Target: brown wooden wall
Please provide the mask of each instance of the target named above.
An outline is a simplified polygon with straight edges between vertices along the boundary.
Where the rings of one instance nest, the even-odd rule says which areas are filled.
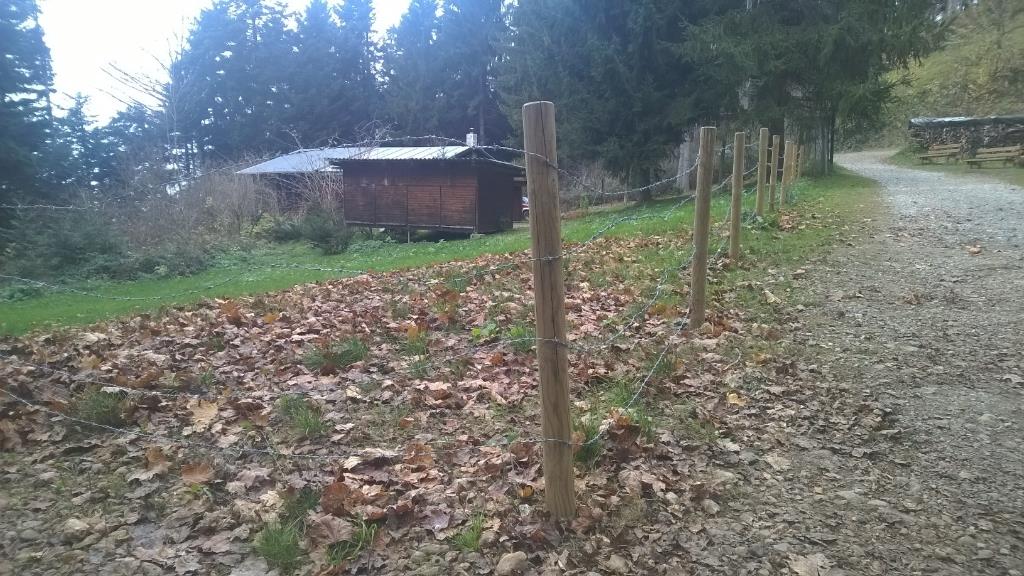
[[[513,204],[518,206],[519,198],[518,185],[508,171],[496,171],[492,166],[464,161],[440,162],[376,162],[346,163],[343,167],[345,220],[351,224],[387,227],[407,227],[423,229],[442,229],[484,233],[510,228],[514,213]]]
[[[518,219],[516,214],[521,212],[521,184],[514,181],[513,175],[504,170],[486,166],[481,169],[479,176],[480,196],[480,226],[481,232],[493,232],[512,228],[512,223]]]

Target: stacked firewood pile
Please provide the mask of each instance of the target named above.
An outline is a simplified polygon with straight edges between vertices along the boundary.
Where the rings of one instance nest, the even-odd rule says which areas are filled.
[[[922,149],[937,145],[959,143],[964,144],[966,153],[971,154],[979,148],[1011,146],[1024,144],[1024,115],[1012,116],[969,118],[915,118],[911,120],[908,127],[912,141]]]

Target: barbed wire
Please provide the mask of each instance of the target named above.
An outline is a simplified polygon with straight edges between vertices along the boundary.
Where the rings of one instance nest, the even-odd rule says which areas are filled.
[[[247,272],[200,288],[167,294],[150,296],[121,296],[101,293],[40,280],[5,274],[0,274],[0,279],[22,283],[53,291],[70,293],[99,299],[123,301],[155,301],[171,299],[200,294],[238,280],[254,272],[257,269],[247,268]],[[487,269],[476,271],[463,277],[454,277],[451,281],[467,281],[479,276],[486,275],[517,267],[537,261],[548,261],[562,256],[547,256],[545,257],[526,257]],[[372,269],[356,269],[300,265],[294,264],[271,264],[261,267],[265,269],[291,269],[356,275],[356,276],[375,273]],[[604,235],[623,223],[651,217],[650,215],[630,215],[614,220],[600,229],[578,247],[579,252]],[[649,188],[642,187],[622,193],[629,194]],[[686,196],[680,204],[690,199]],[[679,209],[679,205],[672,210]]]
[[[342,142],[337,145],[319,148],[301,148],[285,153],[273,153],[253,158],[249,158],[218,167],[205,170],[192,176],[165,181],[149,187],[166,189],[170,187],[189,184],[202,178],[225,171],[233,171],[242,167],[255,165],[278,157],[335,148],[364,148],[369,149],[384,147],[388,144],[421,141],[442,142],[441,148],[454,147],[465,147],[486,153],[488,149],[539,158],[590,192],[589,197],[618,196],[626,197],[678,181],[688,174],[695,166],[685,171],[645,186],[612,191],[600,191],[585,182],[582,177],[574,175],[569,171],[560,167],[545,156],[518,148],[502,145],[480,145],[470,146],[465,142],[456,138],[436,135],[424,135],[422,136],[397,136],[385,138],[374,138],[351,142]],[[108,204],[126,198],[122,196],[99,199],[99,205],[87,206],[34,204],[0,204],[0,209],[17,210],[39,210],[68,211],[99,210]],[[721,148],[715,150],[716,155],[726,153],[732,149],[733,143],[728,143]],[[488,154],[488,160],[520,168],[524,167],[517,164],[496,159]],[[750,147],[757,145],[752,142],[745,146]]]
[[[225,446],[212,442],[207,442],[181,437],[176,437],[98,423],[61,412],[31,401],[5,388],[0,388],[2,392],[15,401],[32,409],[51,416],[56,421],[67,421],[80,425],[87,430],[96,429],[120,435],[140,438],[163,444],[170,444],[240,455],[245,454],[287,459],[335,461],[364,454],[368,451],[382,451],[397,457],[405,451],[403,446],[385,449],[370,446],[325,454],[299,454],[264,448],[239,447]],[[515,444],[530,444],[553,443],[572,446],[573,442],[555,438],[513,439],[495,440],[493,438],[483,443],[470,444],[448,449],[434,447],[457,442],[452,440],[433,442],[418,442],[414,443],[430,446],[434,453],[457,452],[474,448],[509,446]]]
[[[656,287],[653,296],[614,334],[595,345],[588,345],[567,341],[549,340],[565,347],[572,352],[590,354],[607,349],[642,317],[646,315],[660,298],[673,272],[679,273],[687,267],[692,260],[692,249],[690,255],[682,260],[677,267],[667,266],[662,273],[662,279]],[[544,340],[533,338],[501,339],[487,344],[468,345],[459,353],[432,360],[417,367],[420,371],[438,367],[461,359],[478,355],[505,346],[515,346],[519,344],[544,342]],[[565,256],[574,257],[583,252],[583,248],[608,231],[603,229],[582,244],[580,250],[571,251]],[[663,216],[668,219],[672,214],[694,198],[693,196],[686,196]],[[710,190],[712,194],[731,182],[731,174]],[[652,214],[642,217],[627,217],[613,223],[618,224],[624,221],[632,221],[657,214]],[[756,167],[743,174],[745,176],[755,171]],[[719,226],[724,226],[728,220],[728,216]],[[745,195],[751,193],[753,189],[743,191]]]
[[[299,454],[266,448],[224,446],[218,443],[199,441],[189,438],[181,438],[100,424],[54,410],[33,402],[5,388],[0,388],[9,397],[25,406],[48,415],[55,421],[68,421],[85,427],[143,439],[163,444],[174,444],[239,455],[243,454],[309,461],[333,461],[370,452],[375,454],[381,449],[368,447],[328,454]],[[439,447],[456,442],[451,440],[420,442],[416,445],[428,445],[433,453],[458,452],[476,448],[510,447],[515,444],[558,444],[580,449],[600,441],[611,427],[606,416],[597,434],[579,445],[571,439],[541,438],[526,439],[505,437],[497,440],[493,437],[482,443],[463,445],[453,448]],[[687,314],[679,320],[679,330],[669,335],[648,371],[634,382],[635,390],[627,403],[620,410],[633,410],[654,378],[674,344],[673,339],[685,332]],[[99,381],[90,381],[110,389],[131,393],[170,395],[148,390],[139,390],[110,385]],[[19,360],[33,367],[69,376],[80,382],[88,382],[66,371]],[[731,218],[731,205],[725,219],[718,224],[716,234],[720,234]],[[398,458],[403,452],[402,446],[386,451],[391,458]],[[716,259],[724,251],[729,241],[724,238],[715,254]],[[535,339],[529,339],[535,343],[546,342],[565,344],[555,339]],[[672,267],[666,267],[661,278],[668,276]],[[691,254],[680,267],[692,260]],[[757,216],[752,213],[748,217],[748,222]]]
[[[52,210],[87,210],[91,209],[90,207],[69,205],[65,206],[34,204],[0,204],[0,209],[15,210],[43,209]]]

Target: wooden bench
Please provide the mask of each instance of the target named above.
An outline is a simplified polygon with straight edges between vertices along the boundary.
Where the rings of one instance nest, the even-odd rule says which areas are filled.
[[[1016,146],[989,148],[980,148],[974,158],[967,159],[966,161],[969,167],[976,167],[980,168],[982,163],[990,161],[999,161],[1005,164],[1012,164],[1020,159],[1024,156],[1024,146],[1018,145]]]
[[[933,159],[944,158],[947,162],[951,158],[958,162],[961,156],[962,148],[961,144],[957,143],[955,144],[946,144],[931,146],[927,152],[918,156],[922,163],[930,163]]]

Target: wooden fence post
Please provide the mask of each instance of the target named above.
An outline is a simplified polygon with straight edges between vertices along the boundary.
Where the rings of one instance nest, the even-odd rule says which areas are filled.
[[[780,136],[776,135],[772,137],[772,150],[771,169],[769,175],[770,179],[769,196],[769,209],[772,213],[776,211],[776,194],[778,178],[778,168],[780,156]]]
[[[780,209],[786,205],[788,189],[791,183],[791,178],[792,174],[791,169],[793,157],[796,153],[795,148],[791,140],[786,140],[783,153],[783,161],[782,180],[780,188],[779,203]]]
[[[710,211],[712,180],[715,162],[716,127],[701,127],[700,137],[693,233],[694,250],[691,267],[691,298],[689,310],[689,329],[697,330],[704,324],[706,308],[706,286],[708,259],[708,250],[710,226]]]
[[[730,230],[729,234],[730,240],[728,256],[731,263],[737,262],[740,256],[741,225],[743,182],[745,159],[746,138],[744,132],[738,132],[734,134],[733,157],[732,186],[730,217]]]
[[[530,208],[537,347],[542,406],[543,464],[545,483],[545,497],[549,513],[553,519],[573,518],[575,513],[573,452],[571,432],[565,305],[557,164],[555,110],[553,102],[530,102],[523,106],[524,143],[526,155],[527,190]]]
[[[766,171],[768,158],[769,130],[766,128],[761,128],[759,132],[758,161],[756,194],[755,211],[758,217],[763,217],[765,209],[765,187],[767,175]]]

